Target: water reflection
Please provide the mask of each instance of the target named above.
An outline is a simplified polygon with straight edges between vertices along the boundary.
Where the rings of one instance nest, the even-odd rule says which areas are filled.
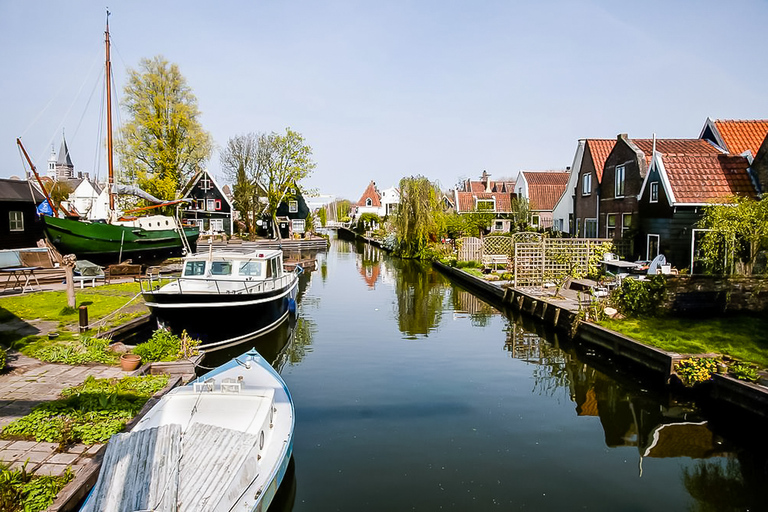
[[[391,260],[395,269],[395,279],[396,313],[399,330],[409,339],[417,339],[421,337],[427,337],[430,333],[438,328],[443,315],[444,290],[448,287],[447,281],[438,273],[428,271],[430,267],[428,263],[411,260]]]

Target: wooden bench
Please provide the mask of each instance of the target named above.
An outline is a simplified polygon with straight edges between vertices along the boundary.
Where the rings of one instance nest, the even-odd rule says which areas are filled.
[[[495,271],[500,264],[505,269],[509,264],[509,258],[507,255],[499,254],[493,254],[489,255],[482,255],[482,263],[484,267],[489,268],[492,266]]]

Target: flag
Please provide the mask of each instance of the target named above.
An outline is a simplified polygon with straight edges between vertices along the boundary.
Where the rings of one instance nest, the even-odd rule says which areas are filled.
[[[37,212],[38,216],[45,216],[43,215],[53,216],[53,212],[50,205],[47,200],[39,204],[37,208]]]

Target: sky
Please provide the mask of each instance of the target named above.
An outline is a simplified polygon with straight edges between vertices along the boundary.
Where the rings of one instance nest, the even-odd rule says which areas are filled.
[[[698,138],[706,119],[768,119],[768,66],[764,66],[768,39],[768,0],[619,2],[563,0],[515,1],[347,1],[269,0],[179,1],[113,0],[108,2],[113,46],[112,62],[120,101],[127,69],[137,69],[141,59],[161,55],[178,66],[198,100],[201,126],[211,134],[217,148],[207,165],[221,184],[229,182],[220,165],[220,151],[231,137],[248,133],[283,132],[288,127],[302,134],[312,149],[316,168],[303,187],[356,202],[371,180],[382,190],[397,185],[402,177],[422,175],[448,189],[465,178],[478,179],[485,169],[493,179],[514,178],[520,170],[551,170],[571,167],[579,138],[614,138],[622,132],[634,138]],[[64,132],[76,169],[105,178],[101,117],[105,3],[80,0],[0,1],[0,177],[22,176],[25,170],[15,139],[20,137],[38,169],[45,169],[53,146],[57,152]],[[120,112],[114,122],[126,122]]]

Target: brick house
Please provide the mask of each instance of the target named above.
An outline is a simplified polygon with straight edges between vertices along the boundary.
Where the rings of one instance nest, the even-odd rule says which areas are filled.
[[[512,225],[512,199],[516,197],[514,181],[492,181],[488,173],[484,170],[479,181],[465,180],[454,190],[453,206],[457,214],[465,214],[481,212],[488,213],[494,213],[495,217],[490,228],[491,232],[510,232]]]
[[[561,201],[571,201],[572,206],[568,232],[575,237],[599,238],[598,227],[600,186],[605,162],[616,143],[616,139],[582,139],[579,143],[572,167],[566,193]]]
[[[548,229],[553,228],[563,232],[564,225],[553,226],[553,210],[565,193],[570,173],[567,169],[566,171],[520,171],[516,184],[517,195],[528,199],[531,217],[530,222],[533,227]]]

